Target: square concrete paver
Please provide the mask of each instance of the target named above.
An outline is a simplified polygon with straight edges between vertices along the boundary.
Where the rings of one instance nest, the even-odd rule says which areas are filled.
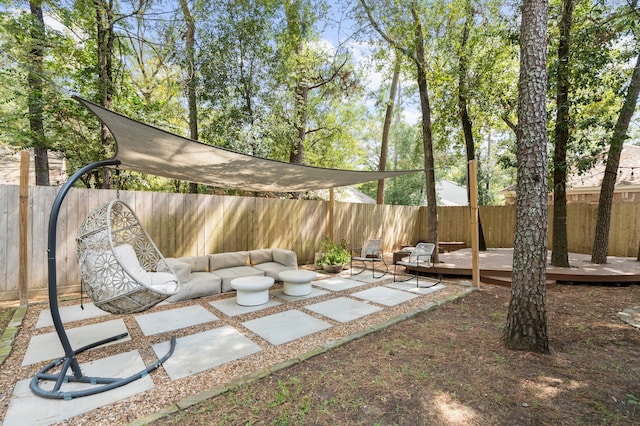
[[[341,277],[333,277],[335,278],[330,278],[316,281],[312,282],[312,286],[320,287],[328,290],[335,291],[341,291],[361,286],[365,284],[364,282]]]
[[[68,323],[81,320],[109,315],[111,314],[97,307],[92,303],[87,303],[82,305],[84,309],[79,305],[75,305],[59,307],[59,312],[62,323]],[[43,309],[40,313],[38,320],[36,324],[36,328],[41,328],[49,326],[53,326],[53,322],[50,309]]]
[[[423,295],[435,292],[447,287],[442,284],[437,284],[433,286],[429,287],[416,287],[415,279],[411,281],[403,282],[398,282],[392,283],[385,285],[387,287],[401,290],[419,294]],[[420,285],[428,285],[433,283],[429,283],[421,281]]]
[[[412,294],[405,291],[398,290],[385,287],[376,287],[358,292],[352,294],[352,296],[387,306],[394,306],[419,296],[418,294]]]
[[[209,304],[220,311],[226,315],[230,317],[236,316],[253,312],[276,306],[282,304],[279,302],[271,299],[266,303],[261,305],[253,306],[244,306],[238,305],[235,297],[232,297],[209,302]]]
[[[346,297],[340,297],[330,300],[306,306],[305,308],[337,321],[345,323],[365,316],[381,310],[381,307],[371,305],[367,303],[359,301]]]
[[[284,294],[284,288],[277,289],[272,291],[271,294],[279,299],[290,302],[293,302],[301,300],[308,299],[320,296],[328,293],[327,291],[321,290],[317,288],[311,287],[311,293],[307,295],[301,296],[292,296]]]
[[[92,343],[124,333],[128,333],[125,323],[122,319],[117,319],[100,323],[65,330],[72,348],[75,350]],[[65,355],[62,345],[56,332],[34,336],[30,339],[25,356],[21,366],[31,365],[43,361],[56,359]],[[125,342],[131,340],[130,335],[124,338],[108,344],[110,345]]]
[[[135,395],[153,388],[152,376],[148,375],[126,385],[94,395],[77,398],[70,400],[48,399],[37,396],[30,389],[31,378],[17,382],[3,422],[3,426],[46,425],[53,424],[109,404]],[[135,350],[79,365],[86,376],[126,378],[147,368],[137,350]],[[75,383],[64,383],[61,388],[65,391],[79,390],[93,387],[89,384]],[[53,382],[45,382],[40,386],[44,389],[53,389]],[[71,374],[70,368],[67,374]]]
[[[172,381],[195,374],[260,351],[260,346],[255,343],[231,326],[225,326],[177,339],[176,345],[173,355],[162,365]],[[164,356],[170,348],[170,341],[153,345],[153,349],[158,357]]]
[[[359,273],[349,276],[350,279],[367,283],[371,283],[378,282],[382,280],[388,279],[393,276],[387,272],[387,273],[381,276],[384,271],[384,267],[382,264],[376,265],[376,277],[375,279],[368,263],[367,269]],[[361,269],[354,268],[354,272],[359,272]],[[382,271],[378,269],[382,267]]]
[[[241,323],[245,327],[274,345],[286,343],[297,339],[332,327],[332,324],[313,317],[298,310],[290,310],[283,312],[252,320]]]
[[[185,307],[167,310],[148,314],[136,315],[135,319],[145,336],[153,335],[218,320],[219,318],[201,305],[194,305]]]

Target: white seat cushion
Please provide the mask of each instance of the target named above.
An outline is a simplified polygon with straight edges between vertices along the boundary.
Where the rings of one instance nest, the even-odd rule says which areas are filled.
[[[154,272],[146,271],[140,264],[134,249],[130,244],[124,244],[119,246],[114,247],[113,251],[120,264],[132,278],[146,287],[151,288],[161,294],[175,294],[179,289],[178,279],[175,275],[167,272]]]

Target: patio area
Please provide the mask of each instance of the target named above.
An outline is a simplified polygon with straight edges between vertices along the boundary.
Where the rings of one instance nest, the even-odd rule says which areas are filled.
[[[392,273],[374,280],[369,271],[352,277],[347,269],[337,275],[319,274],[308,296],[286,296],[280,283],[271,289],[268,304],[249,307],[237,305],[234,292],[175,304],[163,303],[147,311],[130,315],[111,315],[96,308],[86,299],[82,310],[78,298],[61,302],[61,316],[73,348],[121,333],[129,333],[127,338],[83,353],[78,357],[84,372],[96,376],[125,377],[143,369],[167,352],[171,335],[178,337],[175,352],[163,365],[151,374],[128,385],[101,394],[69,400],[50,400],[34,396],[29,387],[30,380],[41,367],[64,354],[51,320],[48,303],[30,305],[10,354],[1,367],[3,425],[41,425],[57,423],[118,424],[130,423],[173,405],[184,406],[238,384],[265,375],[354,339],[471,291],[469,279],[448,280],[429,288],[416,288],[414,280],[394,283]],[[88,385],[68,384],[62,389],[74,389]]]

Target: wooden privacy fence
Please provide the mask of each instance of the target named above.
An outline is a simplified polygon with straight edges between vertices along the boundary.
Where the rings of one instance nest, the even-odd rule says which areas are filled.
[[[312,263],[315,252],[320,251],[322,239],[329,235],[329,203],[324,201],[285,200],[263,198],[121,191],[119,197],[135,211],[141,222],[165,257],[172,257],[271,247],[289,248],[296,252],[300,263]],[[427,213],[424,207],[336,203],[333,208],[334,240],[344,239],[353,247],[359,247],[368,238],[382,238],[385,251],[392,251],[403,245],[426,241]],[[75,235],[86,215],[96,207],[116,197],[115,191],[72,188],[63,203],[58,220],[56,253],[58,290],[61,294],[80,291],[80,281],[76,258]],[[30,190],[28,226],[28,289],[30,298],[46,296],[48,283],[47,258],[48,221],[52,204],[60,188],[31,186]],[[19,242],[19,185],[0,185],[0,300],[18,300]],[[640,238],[640,204],[614,204],[608,255],[636,257]],[[513,247],[515,225],[515,206],[480,207],[480,217],[488,247]],[[569,251],[590,254],[595,226],[596,205],[570,204],[568,210]],[[463,241],[470,245],[469,207],[439,207],[438,214],[440,241]]]

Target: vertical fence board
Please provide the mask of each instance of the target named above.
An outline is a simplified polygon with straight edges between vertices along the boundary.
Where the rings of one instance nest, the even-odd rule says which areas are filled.
[[[55,194],[51,190],[56,188],[47,187],[40,190],[40,196],[32,198],[30,214],[33,219],[29,227],[29,233],[31,236],[31,245],[32,249],[29,252],[30,261],[29,271],[30,281],[37,282],[45,282],[48,275],[47,266],[48,268],[46,251],[48,236],[48,214],[45,212],[50,212]],[[64,219],[59,217],[58,224]],[[56,241],[59,242],[60,238],[56,235]],[[64,215],[64,209],[60,212]],[[57,246],[56,251],[61,250]]]
[[[72,273],[67,273],[68,280],[67,285],[71,285],[80,282],[80,275],[76,250],[75,237],[84,220],[89,213],[95,206],[91,205],[91,190],[87,189],[80,189],[69,192],[75,192],[77,196],[75,205],[76,211],[74,221],[69,223],[68,228],[68,233],[73,237],[68,241],[71,245],[67,252],[73,252],[72,260],[69,265]],[[74,206],[69,205],[68,210],[73,209]]]
[[[11,222],[9,217],[10,203],[13,207],[13,209],[17,209],[18,205],[18,200],[10,200],[9,195],[11,186],[6,185],[0,185],[0,259],[7,259],[9,250],[16,250],[9,245],[9,233],[10,227],[18,223]],[[0,293],[6,293],[9,291],[8,286],[9,282],[8,277],[8,261],[0,261]]]
[[[66,219],[60,219],[57,228],[57,245],[58,249],[57,256],[57,280],[60,286],[72,286],[75,281],[72,280],[76,255],[73,249],[75,241],[75,234],[80,225],[78,222],[78,199],[80,195],[80,191],[70,191],[61,207],[61,211],[60,215]],[[45,273],[48,279],[48,270]],[[47,226],[47,234],[48,232],[48,224]]]
[[[6,231],[7,248],[5,257],[2,259],[6,261],[6,288],[8,292],[15,293],[15,298],[12,300],[18,300],[17,287],[18,289],[18,268],[14,267],[19,263],[17,247],[19,243],[19,236],[18,232],[19,226],[19,214],[18,210],[19,196],[19,186],[13,185],[8,187],[7,199],[10,204],[7,214],[8,227]],[[34,248],[31,236],[32,224],[30,223],[29,247],[28,251],[30,258],[33,251],[40,248]],[[36,194],[32,194],[30,200],[30,215],[32,210],[31,206]],[[30,284],[34,282],[32,275],[29,273],[29,280]],[[31,267],[30,261],[28,266]]]

